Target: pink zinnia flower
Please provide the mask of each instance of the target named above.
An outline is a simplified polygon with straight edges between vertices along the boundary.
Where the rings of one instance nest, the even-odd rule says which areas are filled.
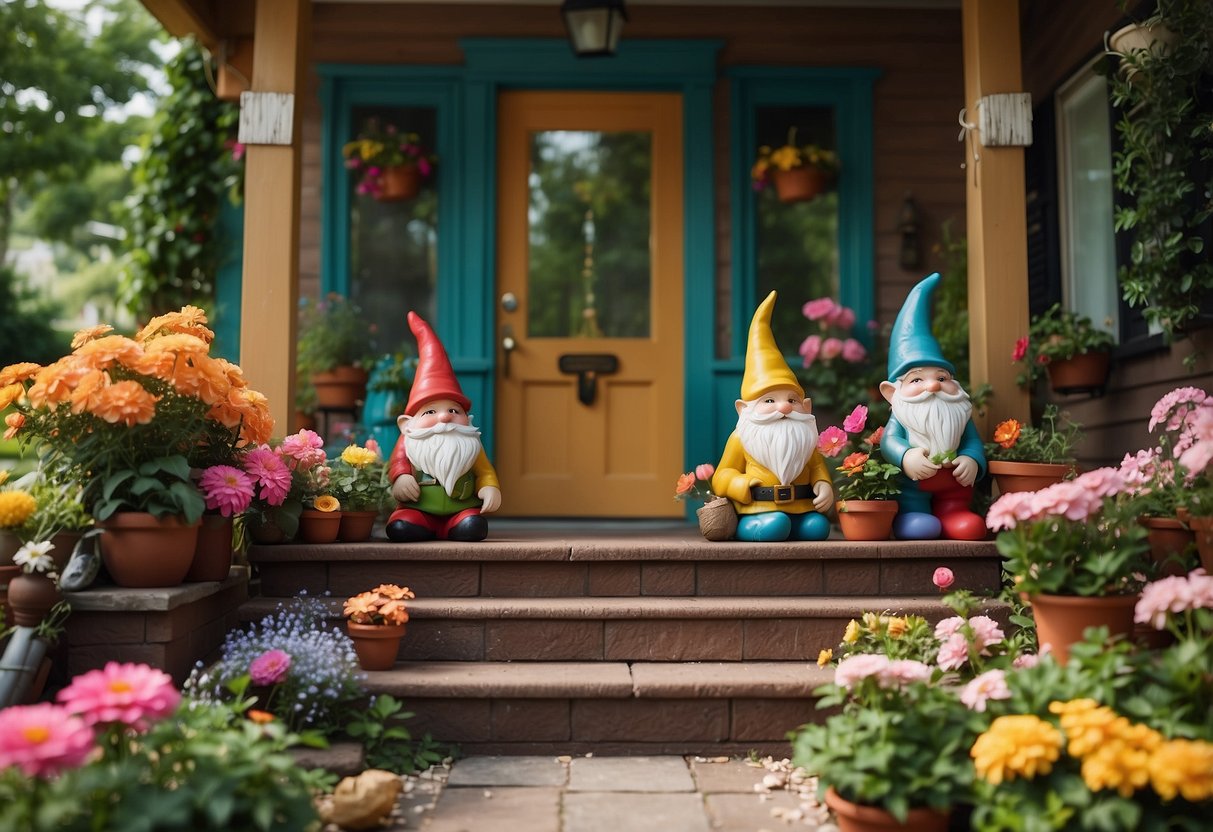
[[[61,706],[50,703],[40,703],[32,705],[11,707],[0,711],[0,770],[17,765],[27,777],[47,777],[84,764],[94,748],[94,732],[84,721]]]
[[[291,656],[282,650],[273,649],[265,652],[251,661],[249,668],[250,678],[253,684],[263,686],[278,684],[286,680],[291,664]]]
[[[959,698],[962,703],[971,710],[979,712],[985,712],[988,701],[1010,699],[1011,693],[1005,679],[1005,672],[997,669],[984,672],[973,679],[960,691]]]
[[[1022,337],[1017,340],[1012,353],[1012,363],[1022,361],[1026,354],[1029,342],[1027,337]]]
[[[824,297],[806,302],[802,308],[802,312],[807,319],[814,321],[819,321],[831,317],[835,312],[837,306],[834,300],[828,297]]]
[[[280,457],[266,446],[262,446],[248,453],[245,459],[245,469],[260,488],[258,496],[271,506],[277,506],[283,503],[290,490],[292,482],[292,474]]]
[[[860,433],[865,429],[868,412],[868,408],[863,405],[857,405],[844,421],[843,430],[847,433]]]
[[[232,466],[218,465],[206,469],[198,481],[204,494],[207,508],[219,511],[222,516],[229,517],[244,512],[249,506],[254,495],[255,488],[253,480],[244,472]]]
[[[715,469],[713,465],[709,463],[705,463],[698,465],[695,469],[695,475],[698,480],[705,481],[710,481],[715,472]]]
[[[836,426],[831,426],[820,432],[818,440],[818,449],[824,456],[833,458],[838,455],[847,443],[847,434]]]
[[[842,349],[842,356],[845,361],[849,363],[858,363],[862,361],[866,358],[867,354],[866,348],[858,341],[852,338],[848,338],[843,342]]]
[[[844,659],[836,666],[834,684],[849,690],[856,684],[862,680],[879,674],[889,666],[890,660],[884,654],[855,654]]]
[[[954,582],[954,573],[949,568],[943,567],[939,567],[934,572],[932,578],[933,583],[939,590],[947,590]]]
[[[799,349],[799,354],[802,356],[804,368],[810,367],[814,362],[819,354],[821,349],[822,339],[820,335],[809,335],[802,343]]]
[[[968,661],[968,643],[963,633],[955,632],[941,645],[937,657],[937,665],[944,670],[953,670],[961,667]]]
[[[928,681],[932,673],[932,668],[924,663],[914,660],[891,660],[886,668],[878,672],[877,676],[879,685],[886,688],[893,687],[898,687],[918,681]]]
[[[300,468],[305,470],[324,462],[325,458],[323,437],[313,431],[305,429],[284,439],[278,450],[279,453],[295,460]]]
[[[57,698],[71,711],[78,714],[89,724],[118,722],[142,730],[146,728],[150,719],[162,718],[175,711],[181,697],[168,674],[144,664],[111,662],[103,668],[76,676],[68,687],[60,691]]]
[[[841,354],[843,344],[841,340],[835,337],[830,337],[823,341],[821,347],[821,359],[828,361],[832,360]]]
[[[965,623],[964,619],[958,616],[952,616],[937,623],[934,632],[935,638],[942,641],[950,637],[957,632]]]

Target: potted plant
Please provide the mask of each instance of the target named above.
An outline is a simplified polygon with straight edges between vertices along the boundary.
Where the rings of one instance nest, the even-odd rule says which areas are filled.
[[[815,144],[797,144],[796,139],[796,126],[789,129],[787,144],[776,148],[765,145],[759,148],[757,159],[750,170],[755,190],[762,191],[768,183],[774,184],[779,200],[785,203],[809,201],[830,186],[839,171],[839,160],[835,152]]]
[[[393,666],[399,649],[399,643],[405,632],[405,626],[409,618],[406,602],[416,597],[408,587],[402,587],[392,584],[383,584],[371,590],[348,598],[342,610],[347,619],[347,631],[354,642],[360,665],[365,670],[387,670]]]
[[[309,380],[315,390],[317,407],[352,410],[365,394],[368,375],[366,366],[372,355],[373,330],[357,306],[339,294],[330,293],[322,300],[315,303],[305,298],[301,303],[297,363],[298,372]]]
[[[254,493],[243,514],[243,525],[253,542],[261,544],[281,543],[293,539],[299,532],[305,504],[311,505],[316,497],[326,493],[331,472],[326,459],[323,439],[316,432],[304,429],[289,436],[274,447],[262,446],[249,451],[243,460],[243,470],[253,479]],[[339,523],[339,514],[327,521]],[[337,509],[326,502],[332,512]]]
[[[680,501],[693,500],[702,500],[705,504],[696,510],[696,514],[700,529],[706,540],[721,541],[731,540],[736,532],[738,521],[736,511],[731,501],[726,497],[715,495],[710,488],[710,482],[716,468],[710,463],[702,463],[696,467],[694,471],[680,475],[676,484],[675,499]]]
[[[884,427],[878,428],[861,441],[857,438],[865,430],[868,411],[867,406],[857,405],[845,420],[842,428],[831,426],[820,434],[819,448],[824,456],[834,459],[852,448],[847,434],[855,435],[857,449],[844,457],[838,467],[837,505],[839,524],[843,534],[848,540],[888,540],[899,507],[895,499],[900,493],[900,469],[884,460],[878,450]]]
[[[1043,314],[1033,317],[1026,337],[1018,340],[1012,352],[1012,362],[1024,365],[1016,381],[1023,387],[1030,387],[1042,373],[1047,374],[1053,391],[1063,394],[1100,391],[1106,384],[1114,339],[1110,333],[1095,327],[1090,318],[1064,309],[1057,303]]]
[[[1014,419],[1005,420],[996,426],[991,442],[986,443],[985,450],[989,471],[995,478],[1001,494],[1016,491],[1035,491],[1061,481],[1075,473],[1074,449],[1081,436],[1081,427],[1067,418],[1062,426],[1057,425],[1061,417],[1057,405],[1050,404],[1045,407],[1038,427],[1023,424]]]
[[[1001,495],[989,509],[986,526],[997,533],[996,545],[1017,592],[1031,604],[1041,651],[1049,647],[1062,664],[1067,660],[1069,645],[1080,640],[1085,626],[1104,624],[1112,635],[1128,635],[1133,630],[1132,609],[1148,568],[1146,531],[1118,498],[1128,489],[1125,478],[1119,469],[1104,467],[1035,492],[1012,492]]]
[[[299,520],[299,536],[304,542],[316,544],[331,543],[337,540],[341,524],[342,508],[340,501],[330,493],[313,495],[305,500]]]
[[[17,364],[0,371],[0,381],[22,387],[15,405],[21,442],[44,456],[44,468],[61,480],[81,483],[85,504],[101,529],[101,556],[111,576],[120,586],[153,587],[180,584],[191,564],[204,500],[191,475],[192,468],[210,458],[222,457],[239,445],[257,445],[267,440],[273,425],[265,397],[248,387],[238,367],[208,354],[213,335],[203,310],[190,306],[154,318],[132,338],[112,334],[108,324],[77,332],[72,353],[47,366]]]
[[[379,119],[369,119],[355,140],[345,144],[342,151],[346,160],[346,166],[360,178],[356,190],[358,194],[371,196],[380,201],[395,201],[409,199],[417,195],[422,180],[431,177],[437,157],[424,148],[418,133],[402,131],[393,124],[380,124]]]
[[[380,357],[371,371],[368,383],[366,400],[363,408],[362,421],[380,446],[392,447],[400,436],[396,418],[403,412],[408,399],[417,365],[417,359],[410,349],[405,348]]]
[[[1213,149],[1213,136],[1207,127],[1213,120],[1213,103],[1206,94],[1213,65],[1213,8],[1204,0],[1160,0],[1153,13],[1136,29],[1150,34],[1136,43],[1109,43],[1120,71],[1110,74],[1111,99],[1120,114],[1114,126],[1120,142],[1113,156],[1114,185],[1121,196],[1113,212],[1117,230],[1125,230],[1131,241],[1129,262],[1121,266],[1118,275],[1124,299],[1133,307],[1140,307],[1147,322],[1169,342],[1184,335],[1203,317],[1202,309],[1213,285],[1213,263],[1206,252],[1209,208],[1201,194],[1213,189],[1213,177],[1206,162]],[[1167,43],[1160,42],[1166,32],[1172,36]]]
[[[390,487],[386,479],[386,466],[378,450],[378,444],[370,439],[364,447],[353,443],[345,448],[339,458],[332,462],[329,487],[342,506],[342,511],[338,538],[344,542],[360,542],[370,538],[375,521],[388,498]]]

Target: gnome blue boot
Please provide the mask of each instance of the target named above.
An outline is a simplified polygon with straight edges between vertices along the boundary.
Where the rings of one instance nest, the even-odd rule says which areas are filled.
[[[760,514],[744,515],[739,518],[736,536],[738,540],[750,542],[772,542],[787,541],[792,531],[792,519],[784,512],[765,512]]]
[[[798,515],[793,521],[793,538],[802,541],[818,541],[828,539],[830,532],[830,523],[827,517],[817,512],[813,511]]]

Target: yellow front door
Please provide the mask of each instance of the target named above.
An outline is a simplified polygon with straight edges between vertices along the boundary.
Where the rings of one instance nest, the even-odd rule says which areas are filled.
[[[503,489],[502,515],[539,517],[676,517],[683,513],[672,492],[683,459],[683,208],[682,109],[680,96],[666,93],[506,92],[499,97],[499,150],[496,465]]]

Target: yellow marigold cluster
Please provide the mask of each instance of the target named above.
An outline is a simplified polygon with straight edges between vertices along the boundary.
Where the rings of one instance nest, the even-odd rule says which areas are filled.
[[[5,491],[0,493],[0,528],[13,528],[23,525],[37,508],[36,500],[29,494],[23,491]]]
[[[1178,794],[1191,803],[1213,799],[1213,743],[1195,740],[1175,739],[1162,742],[1150,757],[1148,765],[1151,785],[1156,793],[1165,801],[1173,800]]]
[[[376,454],[372,451],[354,444],[349,446],[343,450],[341,457],[342,461],[354,467],[361,468],[373,463],[377,458]]]
[[[996,718],[987,730],[977,738],[970,752],[978,776],[994,785],[1020,777],[1030,779],[1039,774],[1048,774],[1060,755],[1064,737],[1056,727],[1034,715],[1011,715]]]

